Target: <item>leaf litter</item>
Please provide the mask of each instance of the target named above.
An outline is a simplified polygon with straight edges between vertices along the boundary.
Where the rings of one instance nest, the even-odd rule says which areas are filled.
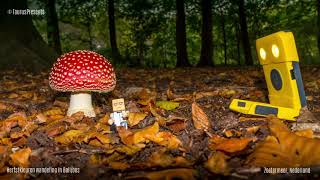
[[[71,177],[93,178],[106,177],[114,179],[175,179],[194,179],[213,178],[219,176],[230,176],[246,178],[257,177],[261,171],[251,171],[256,167],[307,167],[320,165],[320,142],[318,132],[313,128],[320,125],[314,119],[309,121],[309,116],[301,116],[298,123],[287,123],[273,117],[264,118],[237,114],[229,110],[228,105],[233,98],[267,102],[267,89],[264,83],[262,70],[255,68],[242,69],[230,68],[219,68],[211,69],[188,68],[184,69],[161,70],[123,69],[117,71],[117,88],[110,94],[94,94],[93,99],[97,118],[87,118],[80,112],[67,118],[66,113],[68,106],[68,93],[53,92],[48,86],[47,71],[37,75],[20,72],[0,72],[0,84],[0,178],[44,178],[55,179]],[[315,117],[319,117],[320,104],[319,77],[311,72],[320,71],[319,68],[304,67],[302,69],[308,102],[308,112]],[[112,112],[111,100],[117,98],[125,98],[126,106],[129,111],[129,129],[119,128],[117,132],[112,132],[107,120]],[[80,174],[6,174],[7,167],[77,167],[81,169]],[[186,79],[185,74],[190,75]]]

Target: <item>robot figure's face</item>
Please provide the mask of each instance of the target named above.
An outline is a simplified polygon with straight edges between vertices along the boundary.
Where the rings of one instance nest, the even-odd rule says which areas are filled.
[[[281,31],[259,39],[256,42],[256,49],[258,54],[259,60],[261,65],[275,64],[294,61],[298,62],[299,60],[293,35],[291,32],[285,32]]]

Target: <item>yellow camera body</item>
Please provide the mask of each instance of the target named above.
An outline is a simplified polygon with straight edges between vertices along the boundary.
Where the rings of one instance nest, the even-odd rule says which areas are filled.
[[[230,109],[241,113],[262,116],[266,116],[272,114],[282,119],[291,120],[295,120],[295,117],[299,116],[301,107],[306,106],[306,100],[299,64],[299,60],[293,35],[291,32],[280,31],[280,32],[275,33],[259,39],[256,42],[256,49],[259,57],[259,61],[263,68],[266,81],[269,93],[269,98],[270,104],[234,99],[233,100],[230,105]]]

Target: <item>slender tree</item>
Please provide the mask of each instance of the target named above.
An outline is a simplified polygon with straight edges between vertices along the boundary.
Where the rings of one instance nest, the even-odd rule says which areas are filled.
[[[318,27],[317,33],[317,37],[318,47],[319,55],[320,53],[320,0],[317,0],[317,29]]]
[[[201,37],[201,51],[200,60],[198,64],[198,66],[213,66],[213,47],[212,24],[212,11],[211,0],[201,0],[201,8],[202,18]]]
[[[227,45],[226,32],[226,28],[224,14],[221,14],[221,19],[222,17],[221,24],[223,38],[223,42],[224,56],[224,64],[227,65]]]
[[[57,15],[55,5],[55,0],[48,0],[46,1],[46,5],[47,27],[47,31],[48,45],[54,49],[58,54],[61,54],[61,46],[60,41],[59,28]]]
[[[250,43],[249,38],[247,24],[245,8],[245,4],[244,0],[238,0],[238,11],[240,26],[240,31],[242,39],[243,48],[244,50],[245,60],[245,64],[248,65],[253,65],[253,61],[251,53]]]
[[[32,16],[28,15],[12,15],[15,13],[14,10],[21,9],[28,9],[27,0],[2,0],[1,3],[0,9],[3,13],[1,17],[0,24],[1,29],[0,34],[0,68],[17,68],[17,69],[34,71],[34,72],[43,70],[51,66],[57,56],[53,49],[49,48],[49,47],[44,41],[34,26],[32,20]]]
[[[120,59],[120,54],[117,46],[116,35],[115,14],[114,16],[114,0],[107,0],[108,11],[109,25],[110,43],[112,51],[112,57],[118,60]]]
[[[184,0],[176,0],[176,44],[177,58],[177,62],[176,67],[190,66],[190,64],[188,60],[186,42],[186,30],[185,15]]]

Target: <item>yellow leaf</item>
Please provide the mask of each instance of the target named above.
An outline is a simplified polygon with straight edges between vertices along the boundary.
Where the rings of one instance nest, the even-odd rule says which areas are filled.
[[[198,105],[195,101],[193,104],[192,102],[192,115],[193,123],[196,129],[207,130],[211,128],[211,125],[208,117],[205,113]]]
[[[150,140],[155,142],[160,145],[165,146],[170,149],[175,149],[179,148],[182,144],[182,143],[176,136],[169,132],[159,132],[154,136],[149,137]]]
[[[225,154],[219,151],[218,151],[211,155],[208,160],[205,164],[204,166],[210,171],[213,173],[225,175],[228,175],[230,170],[227,163],[226,159],[228,158]]]
[[[124,153],[128,155],[132,155],[136,153],[137,152],[138,152],[144,148],[146,146],[143,144],[139,144],[135,145],[129,145],[118,147],[114,150],[121,153]]]
[[[44,115],[49,116],[58,115],[62,115],[63,113],[61,109],[62,108],[53,108],[44,112],[43,113]]]
[[[179,105],[179,103],[178,102],[166,101],[157,101],[156,104],[157,106],[163,109],[167,110],[171,110],[176,109]]]
[[[147,115],[148,114],[138,112],[134,113],[135,112],[131,113],[130,111],[128,119],[129,125],[131,127],[138,124],[138,123],[144,119]]]
[[[139,143],[144,142],[148,139],[152,138],[157,132],[158,134],[159,128],[159,124],[156,122],[155,121],[154,125],[150,126],[138,131],[133,134],[133,144],[135,144]]]
[[[55,137],[55,141],[62,144],[68,144],[75,140],[78,137],[82,134],[83,134],[83,132],[79,130],[70,130],[61,135],[57,137]]]
[[[118,131],[120,137],[123,143],[127,145],[131,145],[141,143],[143,143],[154,136],[159,130],[159,125],[156,121],[152,126],[149,126],[143,129],[139,130],[135,132],[134,133],[124,128],[119,128]]]
[[[12,158],[13,165],[15,165],[21,167],[28,167],[30,163],[29,162],[29,157],[32,151],[31,148],[24,148],[26,149],[22,149],[10,155],[11,160]]]

